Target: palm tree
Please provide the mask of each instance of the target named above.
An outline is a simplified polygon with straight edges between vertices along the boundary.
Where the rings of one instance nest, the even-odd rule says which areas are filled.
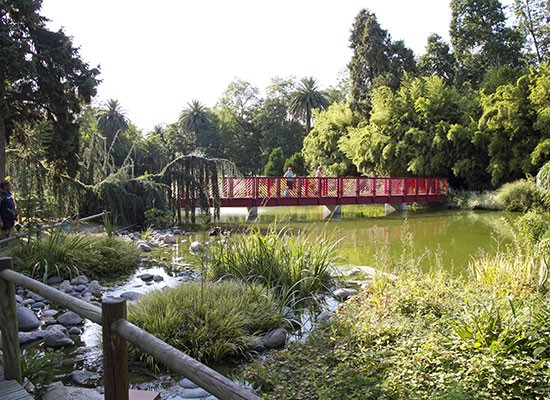
[[[98,128],[107,139],[108,146],[110,146],[119,132],[127,130],[129,128],[128,124],[128,120],[123,109],[118,100],[113,99],[109,99],[103,108],[98,113],[98,120],[97,124]]]
[[[318,89],[316,80],[312,77],[306,77],[302,79],[296,92],[294,92],[290,103],[290,112],[294,118],[304,121],[306,124],[306,130],[307,134],[311,130],[312,112],[313,109],[320,109],[324,110],[328,107],[329,103],[325,92]]]
[[[179,123],[180,127],[185,133],[189,134],[193,133],[196,135],[208,127],[209,123],[207,111],[206,107],[197,100],[193,100],[187,104],[188,107],[181,112],[179,118]]]

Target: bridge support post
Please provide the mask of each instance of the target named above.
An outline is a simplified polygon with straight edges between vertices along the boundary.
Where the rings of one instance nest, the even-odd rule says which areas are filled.
[[[333,206],[323,206],[323,217],[326,218],[341,218],[341,205],[337,205]]]
[[[258,218],[258,207],[254,206],[256,207],[247,207],[248,213],[248,219],[254,219]]]

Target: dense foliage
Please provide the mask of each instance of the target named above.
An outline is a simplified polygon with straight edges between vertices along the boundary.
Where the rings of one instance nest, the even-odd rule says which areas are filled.
[[[471,274],[465,280],[439,272],[421,273],[414,263],[392,270],[400,275],[396,278],[382,274],[377,275],[368,289],[344,303],[328,321],[320,322],[304,343],[294,343],[286,350],[275,353],[246,367],[244,375],[267,399],[289,398],[296,399],[402,399],[406,398],[423,399],[443,398],[448,399],[541,399],[550,396],[550,351],[549,331],[550,311],[547,292],[548,248],[542,248],[550,233],[548,220],[539,214],[529,214],[512,225],[515,239],[510,249],[492,256],[478,256],[470,263]],[[395,259],[386,266],[397,265]],[[384,256],[379,266],[384,268]]]

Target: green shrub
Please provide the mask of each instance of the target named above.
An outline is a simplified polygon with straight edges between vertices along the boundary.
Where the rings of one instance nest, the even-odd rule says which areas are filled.
[[[544,205],[548,208],[550,208],[550,161],[544,164],[541,168],[537,174],[536,179],[536,188],[539,195]]]
[[[140,261],[140,249],[132,243],[118,237],[101,235],[88,235],[64,234],[60,230],[46,235],[39,240],[33,239],[10,248],[9,253],[13,258],[14,268],[34,278],[38,278],[45,281],[52,276],[59,276],[63,278],[69,278],[78,274],[84,274],[91,278],[95,278],[111,276],[119,276],[135,269]]]
[[[537,204],[537,197],[534,184],[530,181],[524,180],[518,180],[518,181],[507,183],[497,190],[496,201],[507,211],[518,211],[525,212]]]
[[[270,291],[258,285],[251,284],[245,285],[233,282],[212,283],[208,282],[197,282],[181,285],[175,288],[150,293],[129,308],[128,318],[131,322],[192,357],[205,362],[216,362],[230,358],[250,355],[254,350],[258,335],[283,325],[283,319],[279,311],[280,307]],[[151,357],[134,348],[130,352],[135,356],[151,365],[155,364]]]
[[[326,239],[318,238],[313,241],[293,235],[284,229],[277,232],[272,229],[266,234],[255,231],[242,237],[229,237],[226,243],[219,242],[212,246],[208,258],[207,273],[210,279],[231,278],[246,281],[258,282],[274,290],[279,298],[293,299],[297,301],[327,290],[331,281],[331,275],[334,259],[334,244],[330,244]]]
[[[368,399],[540,399],[550,397],[550,349],[547,298],[533,291],[524,291],[521,296],[508,297],[509,291],[495,291],[492,287],[473,280],[462,281],[439,273],[428,275],[417,273],[402,276],[395,281],[381,275],[376,277],[372,286],[341,305],[332,319],[320,325],[305,341],[244,368],[244,377],[267,399],[289,398],[296,399],[330,399],[353,398]]]

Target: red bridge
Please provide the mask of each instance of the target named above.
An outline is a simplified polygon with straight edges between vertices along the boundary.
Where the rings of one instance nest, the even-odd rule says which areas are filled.
[[[220,207],[250,207],[285,206],[320,205],[331,206],[355,204],[394,204],[418,202],[431,202],[440,200],[447,192],[448,183],[446,178],[370,178],[366,177],[348,178],[325,177],[321,178],[309,177],[294,177],[291,181],[283,177],[246,177],[242,178],[225,178],[220,186]]]

